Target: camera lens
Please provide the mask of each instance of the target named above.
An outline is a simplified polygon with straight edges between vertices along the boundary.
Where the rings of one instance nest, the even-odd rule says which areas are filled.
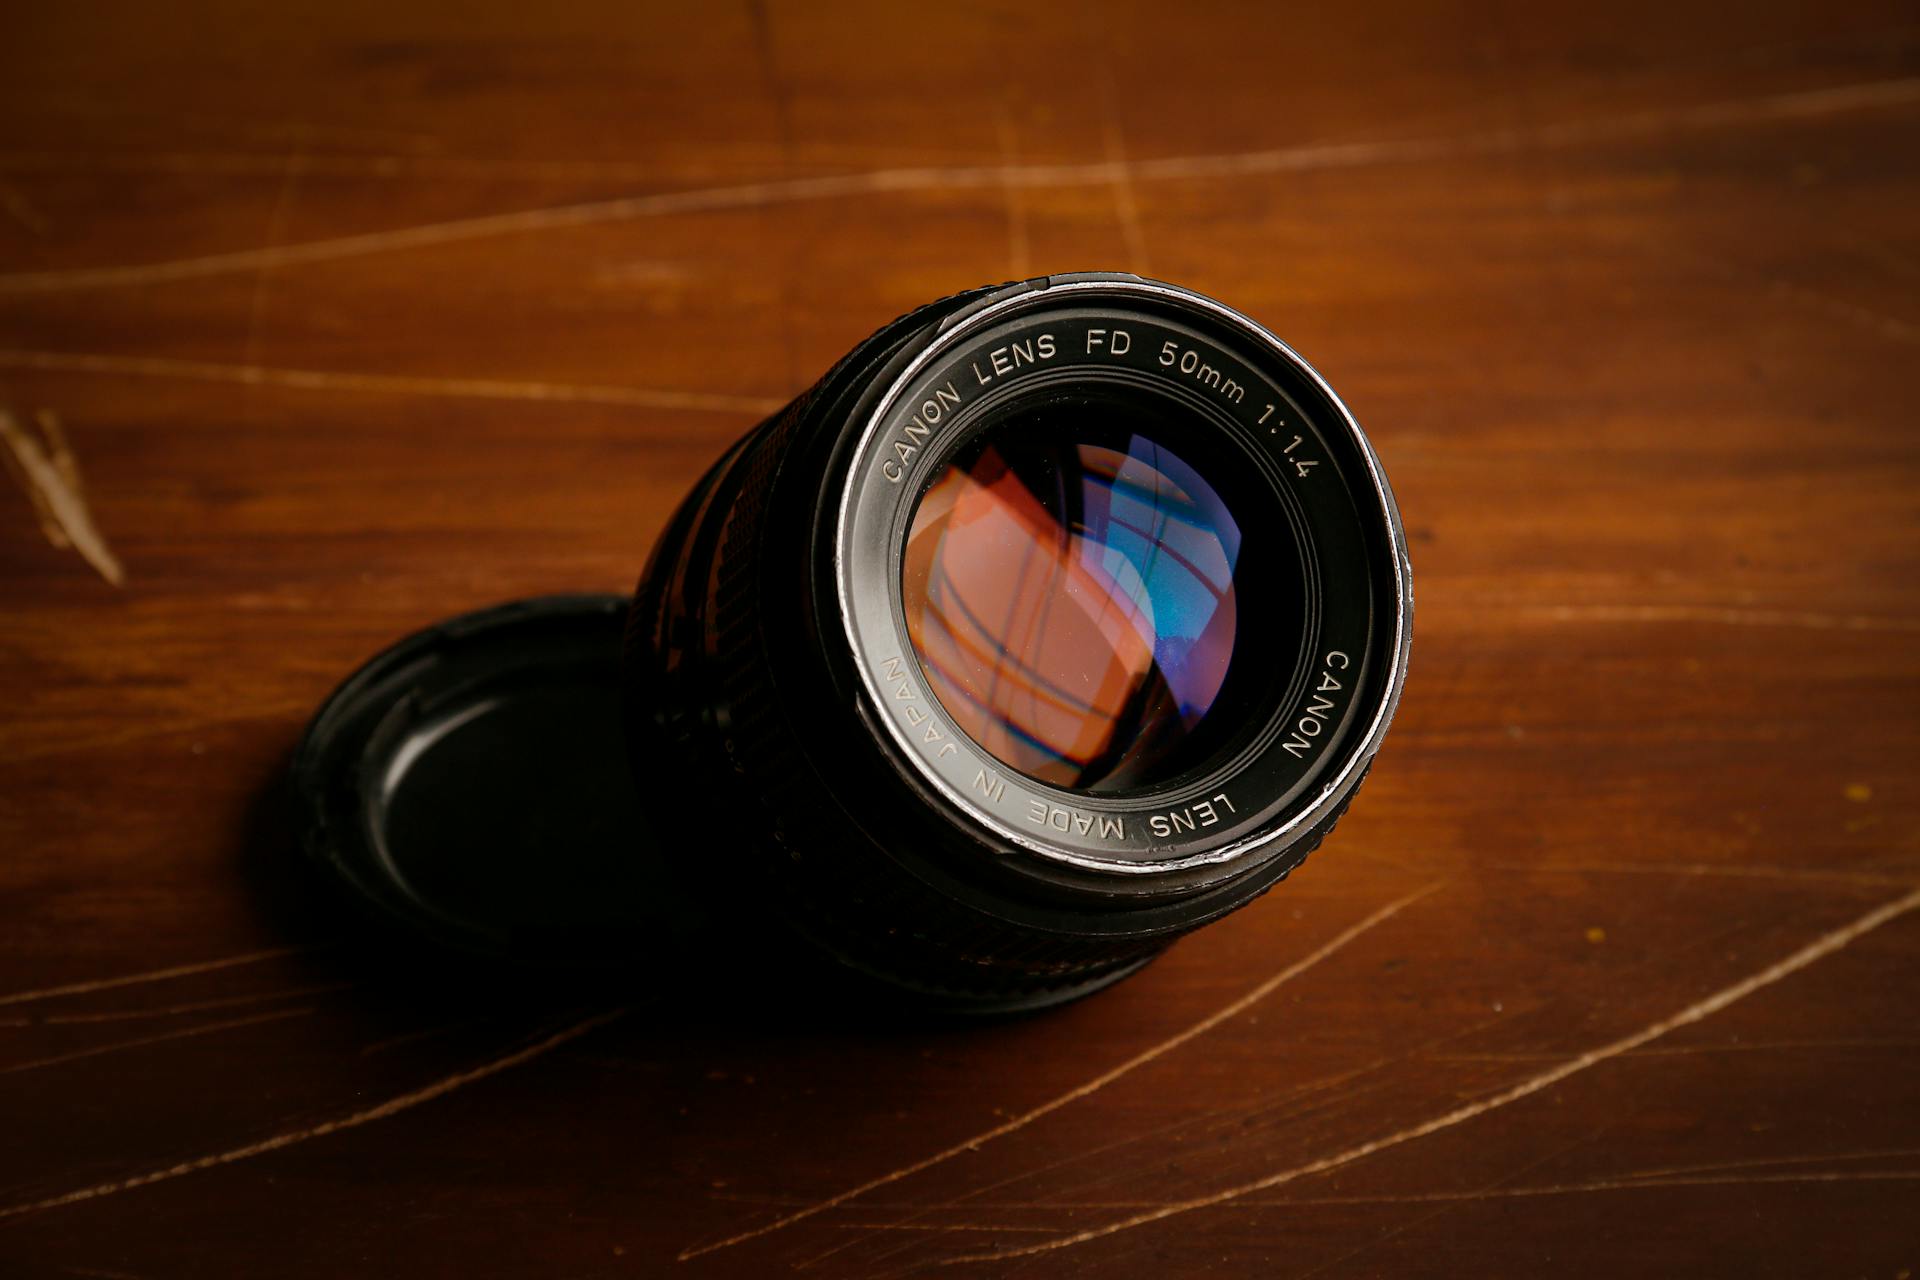
[[[1251,900],[1300,864],[1342,813],[1377,750],[1404,678],[1412,605],[1404,538],[1380,466],[1348,411],[1300,357],[1244,316],[1189,291],[1125,275],[1051,276],[941,300],[883,327],[789,406],[733,446],[681,504],[643,575],[629,623],[625,681],[630,739],[643,794],[664,797],[678,867],[744,931],[778,924],[839,961],[886,983],[965,1008],[1016,1009],[1074,997],[1132,971],[1182,934]]]

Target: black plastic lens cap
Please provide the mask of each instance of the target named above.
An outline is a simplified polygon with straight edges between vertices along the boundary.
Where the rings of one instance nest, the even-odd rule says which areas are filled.
[[[473,952],[557,965],[643,962],[693,936],[704,920],[671,878],[632,782],[620,708],[620,658],[627,599],[594,595],[535,598],[455,618],[405,639],[359,669],[322,705],[299,747],[292,769],[305,851],[358,895],[407,931]]]

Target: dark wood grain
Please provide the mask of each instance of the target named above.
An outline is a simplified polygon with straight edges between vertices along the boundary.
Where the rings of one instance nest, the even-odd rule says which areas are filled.
[[[8,16],[0,65],[0,450],[16,463],[0,509],[0,1267],[18,1276],[657,1275],[1910,1275],[1920,1261],[1920,431],[1920,25],[1909,5],[1428,6],[975,8],[331,3],[33,6]],[[743,1003],[697,1012],[654,995],[377,970],[349,921],[296,876],[273,782],[313,703],[370,651],[440,616],[524,594],[626,588],[675,499],[725,444],[882,320],[959,286],[1088,266],[1141,270],[1218,295],[1272,326],[1324,370],[1366,423],[1395,481],[1413,541],[1420,611],[1409,692],[1366,796],[1301,876],[1110,993],[1043,1018],[962,1027],[830,1025]]]

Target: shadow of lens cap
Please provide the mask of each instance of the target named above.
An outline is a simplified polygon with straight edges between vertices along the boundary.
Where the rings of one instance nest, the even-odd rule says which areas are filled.
[[[357,670],[322,705],[301,743],[292,769],[305,852],[358,896],[408,932],[472,952],[549,966],[641,964],[688,940],[703,922],[701,913],[675,884],[635,790],[622,723],[619,671],[627,598],[593,594],[530,599],[459,617],[404,639]]]

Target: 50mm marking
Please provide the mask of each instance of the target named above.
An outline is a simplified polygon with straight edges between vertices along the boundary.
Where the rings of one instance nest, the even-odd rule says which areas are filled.
[[[1158,357],[1158,363],[1163,367],[1175,370],[1216,391],[1224,398],[1236,404],[1244,401],[1244,389],[1241,384],[1210,363],[1205,362],[1199,349],[1190,347],[1183,349],[1171,338],[1164,342]]]

